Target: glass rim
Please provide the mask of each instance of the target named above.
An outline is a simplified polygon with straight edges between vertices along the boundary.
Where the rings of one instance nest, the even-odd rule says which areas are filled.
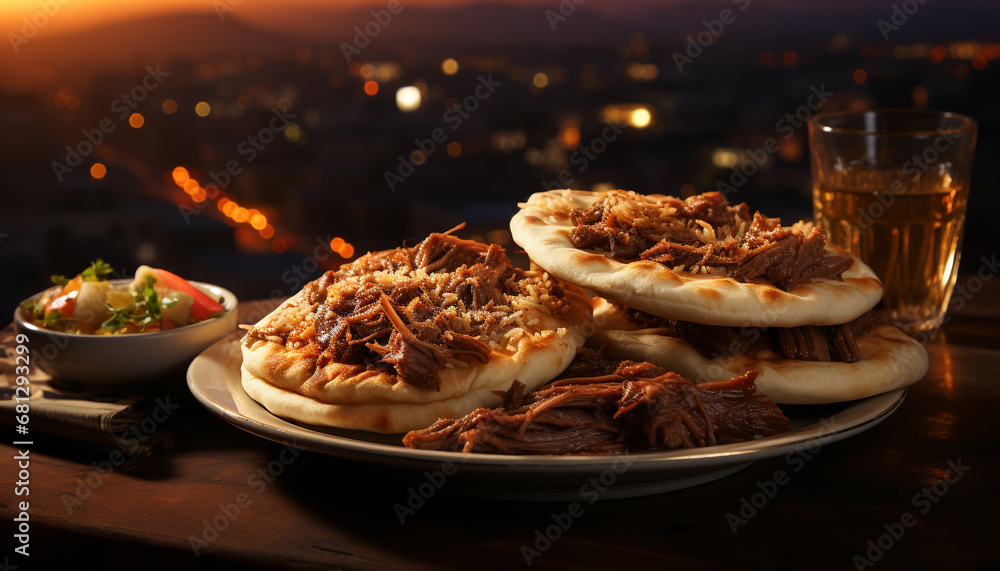
[[[947,111],[906,108],[885,108],[875,110],[857,111],[849,110],[819,113],[809,120],[810,127],[822,133],[860,135],[882,137],[927,136],[945,134],[975,132],[978,128],[977,122],[969,116]],[[942,128],[912,129],[895,131],[877,131],[868,129],[841,127],[824,124],[825,120],[848,116],[863,116],[868,115],[909,115],[915,117],[932,117],[940,119],[954,119],[960,124],[946,129]]]

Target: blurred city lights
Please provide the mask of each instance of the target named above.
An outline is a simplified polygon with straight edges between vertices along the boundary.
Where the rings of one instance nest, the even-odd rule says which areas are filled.
[[[647,127],[653,122],[653,113],[649,106],[638,104],[613,104],[604,107],[600,113],[600,118],[603,123],[629,125],[634,127],[643,128]]]
[[[740,155],[738,151],[726,148],[717,148],[712,151],[711,160],[713,165],[718,168],[730,168],[735,166],[739,163]]]
[[[177,185],[182,187],[190,178],[189,173],[186,168],[179,166],[174,168],[172,172],[172,177],[174,181]]]
[[[444,74],[450,76],[454,75],[458,72],[459,68],[459,64],[456,60],[452,58],[448,58],[443,61],[441,65],[441,69]]]
[[[634,62],[630,62],[625,69],[628,76],[635,81],[650,81],[656,79],[659,71],[657,66],[651,63],[645,64]]]
[[[398,108],[404,112],[411,112],[417,110],[421,104],[421,94],[419,88],[411,85],[399,88],[396,93],[396,103]]]
[[[302,134],[300,126],[294,122],[290,122],[284,126],[283,131],[285,137],[288,142],[297,142],[300,138]]]
[[[649,110],[644,108],[640,108],[633,110],[630,116],[630,125],[640,128],[645,128],[652,122],[652,116]]]
[[[560,142],[562,146],[568,150],[574,150],[578,148],[580,143],[580,130],[576,127],[565,127],[560,134]]]

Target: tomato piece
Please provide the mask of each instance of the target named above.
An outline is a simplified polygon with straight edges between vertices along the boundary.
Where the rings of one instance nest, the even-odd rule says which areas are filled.
[[[176,327],[171,320],[165,317],[161,317],[161,326],[160,330],[163,331],[174,329]]]
[[[65,295],[71,292],[80,290],[82,283],[82,278],[79,274],[73,278],[66,283],[62,289],[61,294]]]
[[[158,285],[168,289],[187,293],[192,296],[194,300],[191,310],[191,316],[192,320],[198,320],[205,319],[222,312],[225,308],[200,290],[182,278],[164,269],[155,269],[159,281]]]
[[[48,315],[52,311],[58,311],[62,318],[72,318],[76,305],[77,297],[79,293],[79,288],[58,297],[46,304],[44,315]]]

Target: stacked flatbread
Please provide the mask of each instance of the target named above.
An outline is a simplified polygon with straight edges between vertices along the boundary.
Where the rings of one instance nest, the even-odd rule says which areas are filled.
[[[868,266],[843,251],[826,244],[823,229],[801,222],[788,226],[758,213],[751,216],[745,204],[731,205],[718,193],[707,193],[682,200],[674,197],[619,191],[603,193],[561,190],[534,194],[510,223],[513,236],[536,264],[553,275],[597,293],[593,345],[602,347],[610,357],[650,362],[700,382],[719,381],[753,370],[758,371],[757,390],[781,404],[819,404],[862,398],[909,385],[923,377],[929,364],[923,347],[893,326],[877,324],[869,312],[881,299],[882,285]]]
[[[590,300],[580,288],[560,281],[540,270],[524,271],[513,267],[501,247],[456,238],[447,234],[433,234],[415,247],[371,253],[312,282],[251,328],[242,341],[242,384],[249,395],[277,415],[312,424],[393,433],[426,427],[440,418],[459,417],[479,407],[499,406],[503,394],[516,379],[531,391],[558,375],[570,363],[592,325]]]

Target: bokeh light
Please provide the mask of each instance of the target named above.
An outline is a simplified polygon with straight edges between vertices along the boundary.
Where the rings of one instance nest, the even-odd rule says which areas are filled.
[[[419,88],[411,85],[399,88],[396,93],[396,103],[398,108],[404,112],[411,112],[417,110],[421,104],[421,94]]]
[[[448,58],[443,61],[441,65],[441,69],[444,74],[451,76],[456,74],[459,70],[459,65],[457,61],[452,58]]]

